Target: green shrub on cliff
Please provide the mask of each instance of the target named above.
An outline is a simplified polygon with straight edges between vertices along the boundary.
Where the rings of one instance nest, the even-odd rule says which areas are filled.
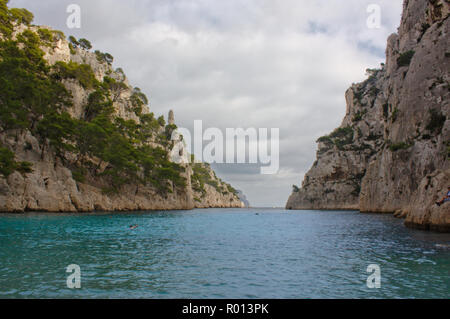
[[[348,138],[349,136],[353,136],[353,128],[349,126],[347,126],[345,127],[336,129],[335,132],[334,130],[330,136],[332,138]]]
[[[237,191],[230,185],[226,184],[226,190],[224,190],[220,187],[216,176],[212,177],[208,168],[209,164],[199,163],[195,163],[192,165],[193,173],[191,176],[191,183],[194,191],[201,193],[203,197],[206,193],[205,184],[207,184],[215,188],[217,192],[222,193],[228,192],[236,195]]]
[[[75,37],[71,35],[71,37],[70,35],[68,39],[70,43],[70,45],[71,43],[73,47],[77,48],[79,45],[79,43]]]
[[[390,108],[388,103],[386,102],[387,103],[383,104],[383,116],[385,120],[387,120],[389,115],[389,110]]]
[[[410,50],[400,54],[400,55],[397,59],[397,63],[398,67],[409,66],[413,57],[416,51]]]
[[[72,176],[75,181],[82,183],[84,183],[86,179],[87,170],[84,168],[74,168],[76,169],[72,169]]]
[[[0,175],[6,178],[15,171],[18,171],[24,174],[32,172],[32,164],[28,162],[16,162],[14,153],[7,148],[0,145]]]
[[[396,143],[389,145],[389,147],[390,151],[395,152],[399,151],[400,150],[404,150],[409,148],[413,145],[403,142],[398,142],[400,143]]]
[[[103,80],[104,87],[109,91],[111,92],[113,102],[117,101],[123,91],[124,91],[129,88],[128,87],[124,82],[118,81],[108,76],[105,76]]]
[[[9,38],[11,36],[13,29],[13,23],[17,24],[21,24],[30,25],[34,18],[33,14],[29,11],[25,9],[13,8],[9,9],[7,5],[9,2],[9,0],[0,0],[0,33]]]
[[[0,173],[3,177],[7,177],[15,171],[15,164],[14,157],[15,157],[14,153],[9,150],[6,148],[0,146]]]
[[[377,68],[371,69],[372,68],[367,68],[366,71],[366,75],[370,77],[369,78],[373,79],[376,78],[376,77],[381,70],[382,69],[375,69]]]
[[[92,47],[92,45],[90,41],[86,39],[82,38],[78,40],[78,42],[81,48],[85,50],[90,50]]]
[[[331,140],[330,136],[326,135],[327,136],[323,136],[317,139],[319,140],[315,141],[318,143],[322,143],[331,144],[333,143],[332,138]]]
[[[54,67],[55,71],[54,76],[58,79],[74,79],[78,80],[80,84],[86,89],[90,89],[95,87],[98,83],[92,70],[91,66],[86,64],[79,64],[71,61],[67,63],[62,61],[56,62]]]
[[[113,103],[107,96],[105,91],[101,89],[97,89],[97,90],[93,92],[89,95],[87,105],[85,106],[84,117],[85,121],[91,121],[98,116],[103,115],[108,116],[114,112]]]
[[[69,39],[69,47],[71,48],[71,52],[76,48],[80,48],[85,50],[88,51],[91,49],[92,49],[92,45],[90,41],[84,38],[81,38],[77,40],[74,36],[69,36],[68,41]]]
[[[238,196],[238,191],[233,187],[229,184],[226,184],[226,187],[229,193],[231,193],[236,196]]]
[[[52,46],[54,39],[54,33],[50,31],[51,30],[44,28],[42,28],[38,30],[38,34],[41,40],[41,44],[42,42],[45,46],[50,47]]]
[[[34,15],[29,11],[23,8],[12,8],[9,10],[11,15],[12,19],[18,23],[22,23],[26,25],[30,25],[34,18]]]
[[[321,137],[316,141],[319,142],[325,143],[331,145],[335,145],[339,150],[343,150],[346,145],[352,144],[354,137],[354,129],[350,126],[346,126],[348,127],[339,128],[335,130],[329,135]]]
[[[392,113],[391,118],[393,124],[396,120],[397,120],[399,112],[399,109],[396,107],[395,107]]]
[[[0,41],[0,102],[2,106],[0,109],[0,126],[5,130],[17,128],[33,128],[35,123],[50,110],[57,110],[63,105],[70,105],[71,102],[67,91],[61,83],[50,76],[50,69],[43,58],[44,52],[39,48],[40,40],[39,36],[34,32],[27,30],[18,36],[17,40],[10,40]]]
[[[12,22],[20,17],[24,23],[28,23],[30,16],[24,11],[12,11],[7,8],[7,1],[0,0],[0,31],[4,36],[0,41],[0,132],[7,133],[12,129],[27,130],[39,139],[44,151],[48,151],[47,140],[52,150],[65,165],[74,169],[73,177],[82,182],[87,175],[98,176],[99,164],[93,164],[91,158],[106,164],[106,168],[101,174],[111,186],[111,190],[117,192],[124,183],[153,185],[162,193],[170,192],[179,187],[185,187],[184,168],[169,161],[167,149],[150,146],[148,139],[156,135],[164,119],[156,120],[152,114],[139,114],[140,123],[114,118],[111,97],[123,86],[107,78],[102,82],[97,80],[90,66],[85,64],[57,62],[53,68],[48,65],[41,47],[49,44],[52,39],[51,34],[44,28],[36,33],[28,29],[18,35],[16,40],[11,39]],[[76,79],[90,94],[84,109],[84,117],[80,119],[73,118],[64,110],[72,105],[71,95],[60,81],[69,78]],[[5,177],[15,170],[26,173],[31,171],[30,163],[14,161],[14,153],[6,148],[0,147],[0,173]],[[149,101],[141,91],[135,97],[141,107]],[[112,56],[103,54],[105,61],[112,63]],[[72,36],[72,47],[80,45]],[[80,40],[84,48],[88,48],[87,42]]]
[[[97,50],[94,53],[96,54],[97,60],[101,63],[106,63],[110,65],[113,63],[114,59],[114,58],[111,54],[107,53],[103,53]]]
[[[192,170],[193,172],[191,176],[191,183],[194,191],[202,194],[203,197],[206,194],[205,185],[210,178],[210,175],[207,169],[200,163],[194,163],[192,166]]]
[[[54,41],[63,40],[67,39],[66,38],[65,34],[61,31],[57,30],[51,30],[51,32],[53,36]]]
[[[148,99],[146,95],[142,92],[140,88],[136,87],[135,87],[132,94],[130,98],[131,103],[132,103],[133,110],[137,116],[141,115],[144,105],[148,105]],[[161,126],[163,126],[166,124],[161,122]]]
[[[363,110],[365,111],[359,111],[353,116],[352,121],[353,122],[355,123],[361,121],[364,115],[367,114],[367,110]]]

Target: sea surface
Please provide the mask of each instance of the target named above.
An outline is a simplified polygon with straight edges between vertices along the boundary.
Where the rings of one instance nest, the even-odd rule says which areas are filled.
[[[427,232],[405,228],[402,221],[387,215],[374,215],[348,211],[287,211],[280,209],[208,209],[188,211],[79,214],[50,214],[0,215],[0,298],[323,298],[450,298],[450,235]],[[80,289],[68,289],[66,268],[73,264],[80,266]],[[374,271],[367,273],[367,266],[378,265],[380,272],[380,288],[368,288],[367,279]],[[130,225],[139,225],[131,230]]]

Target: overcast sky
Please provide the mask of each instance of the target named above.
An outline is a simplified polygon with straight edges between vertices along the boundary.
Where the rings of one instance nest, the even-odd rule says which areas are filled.
[[[204,128],[280,128],[280,171],[274,175],[261,175],[257,165],[213,165],[218,175],[235,187],[244,191],[253,206],[284,206],[294,184],[300,185],[304,175],[315,161],[316,139],[339,126],[345,113],[345,91],[353,83],[365,79],[365,69],[377,67],[386,59],[384,55],[387,37],[397,30],[401,17],[402,0],[197,0],[11,0],[10,7],[24,7],[35,13],[35,23],[46,25],[62,30],[67,34],[90,39],[95,49],[111,53],[115,58],[114,66],[123,68],[133,86],[139,86],[149,97],[151,111],[158,115],[165,114],[173,108],[177,126],[192,129],[194,120],[202,119]],[[81,29],[68,29],[66,7],[72,3],[81,5]],[[369,29],[366,22],[370,14],[366,10],[370,4],[378,4],[381,9],[381,28]]]

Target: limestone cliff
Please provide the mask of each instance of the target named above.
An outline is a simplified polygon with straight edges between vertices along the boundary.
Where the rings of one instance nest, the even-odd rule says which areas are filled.
[[[287,209],[354,209],[366,212],[394,213],[399,217],[405,217],[407,226],[450,232],[450,205],[437,206],[433,203],[445,195],[450,182],[450,123],[449,119],[450,73],[450,46],[449,21],[450,3],[446,0],[405,0],[399,33],[389,36],[386,53],[386,62],[381,69],[368,70],[369,78],[362,83],[353,85],[346,93],[347,111],[341,126],[329,135],[320,138],[316,162],[306,175],[301,188],[294,190],[287,203]]]
[[[171,139],[171,133],[176,129],[172,111],[166,126],[163,116],[157,119],[150,113],[145,95],[137,88],[131,87],[123,71],[112,69],[112,56],[97,51],[91,52],[89,43],[72,39],[68,41],[62,33],[40,26],[33,26],[23,21],[29,14],[25,9],[23,17],[7,10],[6,4],[0,2],[1,20],[10,17],[11,21],[3,20],[4,28],[0,30],[0,68],[11,68],[11,78],[1,74],[1,83],[10,83],[25,78],[21,75],[28,71],[34,82],[29,84],[29,90],[35,90],[34,83],[41,85],[42,95],[50,90],[69,96],[67,103],[50,107],[39,105],[40,108],[29,106],[25,97],[12,95],[17,88],[13,84],[11,92],[4,84],[0,90],[0,105],[2,109],[0,120],[0,211],[7,212],[40,211],[58,212],[135,210],[190,209],[197,207],[241,207],[242,203],[232,187],[219,179],[207,165],[199,164],[208,174],[207,184],[192,185],[195,168],[193,164],[186,163],[178,165],[167,160],[175,143]],[[39,97],[39,91],[24,92],[32,96],[31,102]],[[17,69],[17,60],[23,62],[22,70]],[[115,133],[114,137],[98,135],[97,131],[105,135]],[[11,104],[16,100],[21,101],[16,106]],[[17,121],[25,113],[23,122]],[[14,66],[6,65],[11,60]],[[135,162],[133,156],[140,157]],[[103,130],[102,125],[109,128]]]

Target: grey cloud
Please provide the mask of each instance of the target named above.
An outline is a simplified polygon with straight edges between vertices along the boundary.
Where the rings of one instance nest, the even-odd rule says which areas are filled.
[[[213,165],[219,176],[244,191],[252,204],[258,206],[283,206],[290,193],[292,184],[300,184],[303,175],[313,163],[316,150],[315,140],[320,136],[328,133],[339,125],[345,112],[344,92],[351,84],[365,78],[365,68],[376,67],[384,60],[383,54],[387,36],[396,30],[400,20],[402,0],[319,0],[315,1],[285,0],[233,0],[229,1],[209,0],[39,0],[12,0],[10,5],[27,8],[35,13],[37,23],[49,25],[79,37],[89,38],[96,48],[115,55],[115,66],[124,68],[132,85],[141,87],[149,97],[151,110],[157,114],[165,114],[173,108],[178,126],[192,129],[194,120],[202,119],[204,127],[280,128],[280,174],[265,176],[258,174],[258,167],[246,165]],[[68,30],[65,25],[66,6],[71,3],[79,3],[82,9],[82,30]],[[368,29],[366,7],[372,3],[380,4],[382,11],[382,29]]]

